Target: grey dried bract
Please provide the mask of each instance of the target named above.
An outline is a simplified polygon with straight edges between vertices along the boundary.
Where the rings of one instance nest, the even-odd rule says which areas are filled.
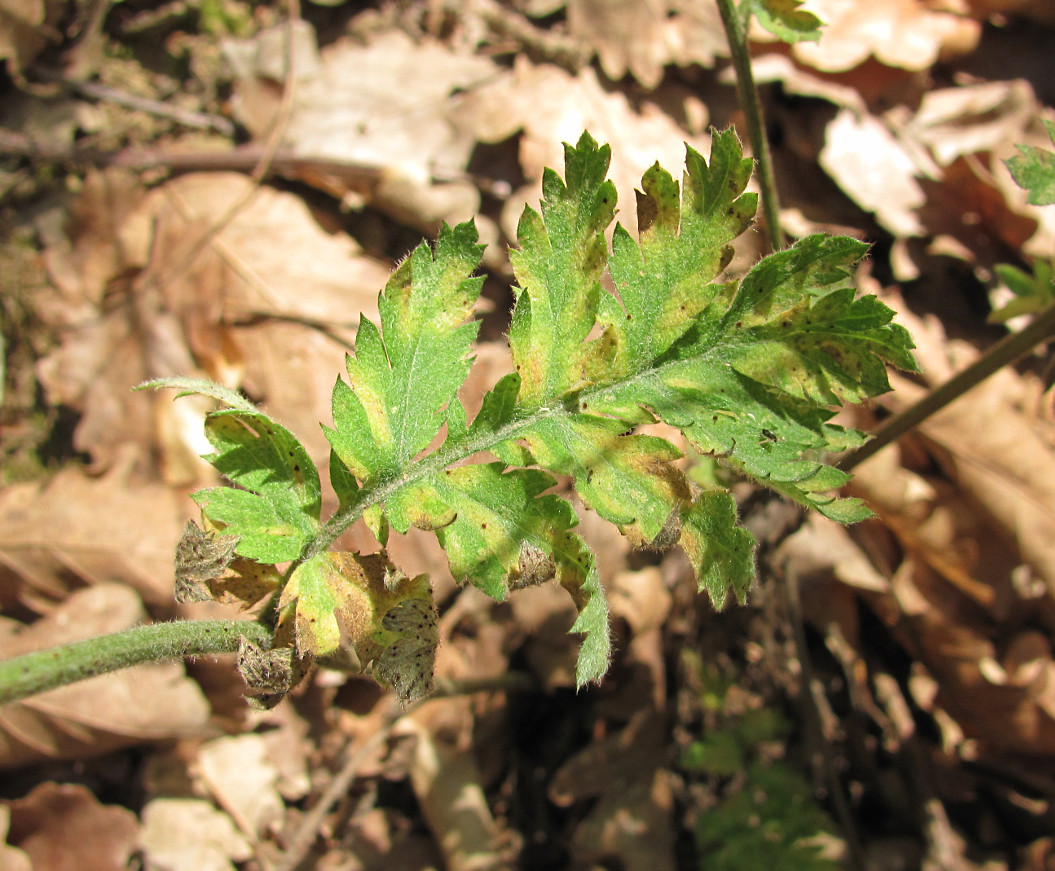
[[[177,602],[184,603],[210,600],[212,595],[207,586],[208,582],[222,576],[234,557],[239,536],[218,534],[203,530],[192,520],[188,520],[176,549],[175,564],[175,593]]]

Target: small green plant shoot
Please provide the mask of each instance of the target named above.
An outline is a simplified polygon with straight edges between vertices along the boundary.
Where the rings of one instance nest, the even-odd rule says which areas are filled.
[[[871,513],[858,500],[832,495],[850,476],[822,462],[823,454],[861,445],[864,434],[828,423],[841,403],[855,403],[888,390],[886,364],[914,370],[910,337],[875,296],[855,297],[851,272],[868,247],[854,238],[813,235],[763,259],[740,280],[720,280],[733,255],[732,241],[752,223],[758,197],[745,191],[753,168],[733,130],[714,133],[710,162],[689,147],[681,185],[657,163],[645,173],[637,199],[639,240],[618,225],[605,240],[616,213],[616,187],[606,178],[611,152],[584,133],[575,147],[565,146],[565,179],[547,168],[540,211],[524,209],[511,259],[517,283],[508,340],[515,369],[497,381],[471,421],[458,395],[471,367],[477,328],[472,313],[483,279],[474,275],[482,254],[472,222],[441,230],[434,249],[423,243],[395,270],[379,298],[379,324],[362,319],[346,372],[333,389],[329,479],[340,507],[324,521],[320,473],[296,437],[241,396],[207,381],[172,377],[142,385],[210,395],[224,405],[204,421],[214,452],[206,458],[232,485],[197,492],[204,528],[189,523],[177,555],[177,597],[265,604],[260,620],[270,637],[241,640],[240,667],[258,704],[274,704],[318,661],[349,661],[409,701],[429,693],[438,634],[430,581],[402,573],[384,551],[391,529],[404,534],[411,526],[435,533],[457,582],[469,582],[499,601],[518,588],[554,580],[568,592],[579,612],[570,632],[583,634],[577,669],[578,686],[602,679],[610,662],[609,615],[593,552],[576,530],[576,507],[556,492],[559,475],[570,482],[583,505],[617,526],[635,548],[684,549],[700,587],[720,609],[731,597],[743,602],[754,574],[754,539],[738,522],[735,500],[727,490],[693,484],[677,464],[683,453],[670,441],[637,428],[660,422],[680,431],[694,450],[837,521],[856,522]],[[330,551],[336,537],[362,517],[382,548],[372,555]],[[614,292],[601,285],[607,270]]]

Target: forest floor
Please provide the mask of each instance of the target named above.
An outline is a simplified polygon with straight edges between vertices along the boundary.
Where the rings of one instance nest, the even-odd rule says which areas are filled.
[[[439,695],[404,711],[371,680],[322,671],[271,712],[249,710],[229,658],[141,667],[0,708],[0,869],[371,869],[688,871],[692,869],[1055,869],[1055,433],[1050,362],[1041,346],[860,466],[850,488],[877,516],[847,529],[738,484],[742,517],[759,541],[758,578],[747,605],[717,613],[696,590],[683,554],[634,554],[612,529],[584,511],[580,530],[595,549],[615,620],[615,662],[603,684],[575,692],[574,605],[556,585],[527,589],[499,604],[451,579],[443,553],[425,533],[393,537],[392,556],[409,571],[429,573],[440,606]],[[0,657],[160,619],[227,614],[218,604],[175,604],[172,558],[198,489],[215,483],[200,425],[208,404],[130,392],[146,379],[193,373],[240,389],[298,435],[324,467],[331,392],[361,317],[377,319],[377,295],[394,265],[442,226],[475,217],[486,250],[480,350],[464,399],[470,409],[505,370],[512,277],[508,254],[524,204],[537,204],[543,167],[563,168],[562,146],[586,130],[611,148],[622,223],[635,232],[634,188],[655,160],[677,175],[688,143],[707,156],[711,129],[744,128],[720,20],[711,0],[405,0],[389,3],[197,0],[62,3],[45,0],[0,8],[0,227],[3,392],[0,396]],[[1039,299],[1051,294],[1055,209],[1030,206],[1002,163],[1021,145],[1051,147],[1040,120],[1055,120],[1055,1],[809,0],[827,26],[820,42],[788,46],[751,31],[787,234],[848,233],[873,245],[857,283],[889,304],[916,340],[920,374],[891,373],[894,390],[839,420],[868,431],[959,371],[1028,317],[1008,309],[1007,263]],[[740,275],[766,251],[755,228],[739,238],[729,274]],[[356,527],[341,545],[370,550],[367,531]]]

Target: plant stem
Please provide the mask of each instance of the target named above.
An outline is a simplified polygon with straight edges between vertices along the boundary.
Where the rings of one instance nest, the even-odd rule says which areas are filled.
[[[758,167],[757,176],[761,190],[762,207],[765,218],[768,243],[773,251],[781,250],[785,244],[785,238],[780,222],[778,196],[760,101],[753,77],[746,33],[747,16],[743,15],[737,10],[735,0],[717,0],[728,41],[733,65],[736,74],[739,103],[745,115],[748,136]]]
[[[877,431],[873,439],[855,451],[844,456],[837,464],[838,468],[849,471],[915,427],[1000,369],[1025,355],[1039,343],[1055,335],[1055,304],[1039,314],[1032,322],[1019,332],[1010,334],[995,344],[971,365],[925,396],[917,403],[886,421]]]
[[[255,621],[175,621],[136,627],[125,631],[34,652],[0,662],[0,704],[6,704],[51,689],[139,664],[237,651],[242,637],[264,647],[270,647],[272,633],[262,624]]]

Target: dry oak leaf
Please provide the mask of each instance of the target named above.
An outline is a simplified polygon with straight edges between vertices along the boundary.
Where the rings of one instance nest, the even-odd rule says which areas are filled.
[[[716,4],[711,0],[688,3],[672,3],[667,0],[569,0],[567,7],[568,33],[594,48],[603,71],[610,80],[618,81],[629,71],[645,88],[654,89],[661,83],[665,65],[671,61],[684,65],[694,61],[705,67],[713,67],[716,56],[728,53]]]
[[[824,146],[819,156],[819,163],[828,175],[862,208],[875,214],[879,223],[899,237],[920,235],[924,229],[916,211],[926,202],[926,195],[918,179],[923,173],[918,154],[912,150],[911,144],[899,139],[882,120],[870,115],[861,115],[844,107],[827,126]]]
[[[366,187],[332,177],[328,190],[336,195],[347,194],[350,205],[361,203],[364,197],[404,221],[432,233],[442,220],[454,225],[479,211],[479,193],[469,181],[432,182],[434,178],[456,178],[466,171],[476,140],[472,132],[454,122],[451,116],[466,92],[500,74],[500,68],[487,58],[457,53],[432,40],[415,41],[397,30],[378,34],[365,46],[345,37],[318,51],[311,27],[302,23],[295,42],[293,108],[282,145],[301,158],[321,158],[354,167],[380,171]],[[267,136],[281,103],[273,82],[284,81],[285,25],[245,41],[229,41],[225,47],[235,69],[234,113],[259,139]]]
[[[201,733],[211,712],[198,684],[186,677],[182,662],[137,666],[56,689],[0,708],[0,767],[13,767],[48,759],[77,759],[104,754],[120,747]],[[32,651],[126,629],[143,622],[147,616],[136,592],[120,584],[105,583],[73,593],[57,610],[27,627],[8,619],[0,619],[0,658],[8,658]]]
[[[215,739],[202,746],[197,757],[197,769],[217,801],[235,820],[240,831],[254,837],[262,836],[270,825],[280,822],[284,809],[284,803],[276,787],[279,777],[278,770],[270,759],[267,744],[262,735],[246,734]]]
[[[171,606],[173,593],[173,554],[189,509],[185,495],[159,483],[141,480],[131,472],[131,462],[122,460],[102,476],[91,476],[78,467],[66,467],[45,483],[16,483],[0,489],[0,604],[5,610],[16,603],[43,614],[51,610],[74,588],[117,581],[135,589],[150,606]]]
[[[139,826],[135,815],[125,808],[101,804],[87,788],[78,784],[59,784],[45,781],[25,796],[9,803],[11,819],[8,841],[27,853],[36,871],[125,871],[129,866],[137,845]]]
[[[881,3],[862,0],[808,0],[804,7],[825,22],[819,42],[799,42],[791,48],[793,55],[802,63],[824,72],[842,72],[861,65],[872,55],[883,65],[921,71],[930,67],[941,57],[969,53],[976,45],[981,35],[981,24],[966,17],[934,9],[935,5],[924,0],[885,0]],[[758,32],[758,39],[772,40]]]
[[[44,315],[57,329],[62,344],[39,364],[39,375],[51,401],[82,411],[74,445],[105,467],[125,441],[139,445],[143,454],[156,448],[167,480],[178,483],[199,483],[202,471],[193,458],[207,450],[201,427],[201,408],[186,400],[173,404],[169,395],[150,397],[129,392],[132,386],[151,377],[199,373],[266,398],[271,413],[294,426],[301,417],[309,419],[304,430],[317,454],[325,455],[326,442],[314,423],[328,415],[333,375],[343,361],[342,329],[356,326],[361,313],[376,316],[376,294],[387,278],[388,268],[366,255],[349,235],[324,231],[301,198],[265,187],[255,190],[249,178],[233,173],[183,175],[127,205],[128,188],[123,176],[101,176],[76,203],[68,239],[55,239],[47,253],[48,267],[63,294]],[[240,202],[245,206],[216,234],[215,221]],[[91,220],[97,206],[113,223]],[[112,198],[123,206],[103,208]],[[111,287],[104,303],[100,287]]]

